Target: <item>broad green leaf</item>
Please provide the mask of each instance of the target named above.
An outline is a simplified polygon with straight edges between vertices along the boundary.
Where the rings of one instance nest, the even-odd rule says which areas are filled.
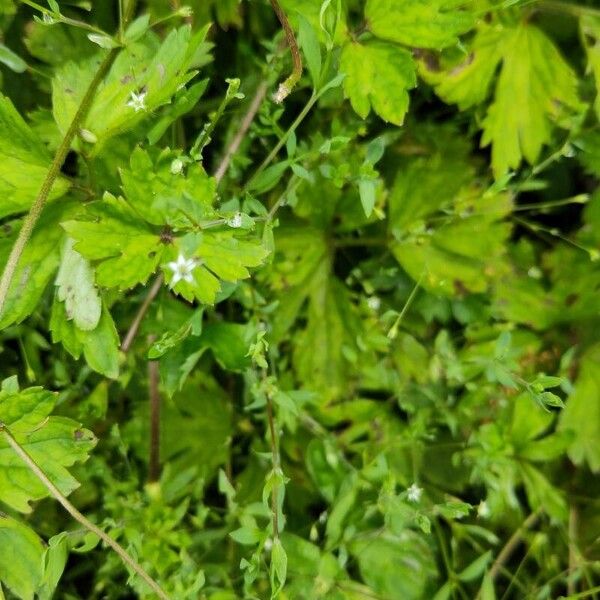
[[[7,97],[0,95],[0,218],[13,214],[27,211],[37,195],[50,166],[51,157],[41,141],[33,132],[14,107],[12,103]],[[67,190],[69,185],[66,179],[59,177],[54,184],[50,193],[50,200],[62,196]]]
[[[112,379],[117,379],[119,372],[119,338],[112,318],[106,307],[102,307],[100,318],[95,328],[90,330],[84,330],[78,327],[76,323],[68,318],[65,304],[59,301],[58,296],[53,302],[49,329],[50,328],[53,342],[60,342],[74,358],[79,359],[82,352],[88,365],[94,370]]]
[[[140,40],[128,45],[119,55],[109,74],[99,88],[83,127],[92,133],[97,140],[92,151],[97,152],[108,139],[133,127],[147,117],[150,112],[169,101],[178,89],[192,79],[197,71],[193,70],[198,53],[203,44],[207,29],[192,33],[190,26],[184,26],[169,33],[161,44],[151,31]],[[103,55],[97,55],[82,63],[67,63],[57,73],[53,81],[53,106],[54,116],[61,132],[65,132]]]
[[[75,205],[72,201],[51,202],[43,212],[19,261],[0,319],[0,329],[22,321],[34,311],[57,268],[60,262],[60,253],[64,234],[60,226],[60,220],[71,213]],[[21,221],[13,221],[5,225],[6,237],[0,237],[0,266],[5,264],[21,225]]]
[[[345,45],[342,51],[340,69],[346,76],[343,83],[345,94],[350,100],[353,108],[362,118],[367,118],[371,108],[383,119],[397,125],[402,125],[409,103],[408,90],[416,86],[415,65],[411,55],[408,51],[392,44],[378,41],[364,43],[352,42]]]
[[[338,396],[349,383],[347,377],[351,370],[351,360],[356,360],[360,352],[356,340],[361,330],[361,325],[343,285],[332,273],[331,257],[323,233],[313,229],[287,227],[281,229],[276,238],[277,254],[271,281],[275,291],[282,287],[283,291],[278,295],[279,305],[273,325],[273,341],[277,342],[287,335],[294,322],[304,315],[302,311],[306,304],[306,327],[295,334],[293,355],[294,366],[300,381],[306,382],[306,387],[322,392],[324,398]]]
[[[377,37],[412,47],[425,48],[442,48],[456,44],[458,40],[458,36],[470,30],[474,24],[474,17],[468,10],[470,3],[459,0],[367,0],[365,14],[370,31]]]
[[[552,41],[536,26],[524,23],[508,32],[505,37],[502,68],[496,88],[494,101],[490,107],[483,124],[484,131],[482,139],[482,146],[492,145],[492,166],[496,178],[519,166],[523,157],[532,165],[538,161],[543,146],[551,140],[554,125],[567,111],[581,108],[577,93],[577,79],[573,70],[565,61]]]
[[[44,552],[44,545],[42,541],[32,529],[5,514],[0,512],[0,582],[7,586],[20,600],[33,600],[42,578],[42,559]]]
[[[600,357],[600,346],[595,345],[582,357],[579,375],[576,381],[574,390],[567,399],[565,408],[561,412],[559,426],[561,430],[573,432],[574,438],[569,449],[569,456],[574,463],[580,465],[585,462],[593,473],[600,472],[600,375],[598,368]]]
[[[398,537],[386,533],[360,537],[351,542],[350,551],[357,561],[362,578],[376,594],[388,598],[396,598],[404,600],[417,600],[428,597],[433,597],[437,575],[437,567],[430,547],[423,536],[407,529]]]
[[[448,295],[464,295],[466,291],[481,292],[487,290],[488,282],[504,271],[504,245],[511,227],[499,220],[510,211],[509,197],[490,195],[481,197],[481,190],[476,188],[461,188],[469,179],[470,166],[462,162],[437,155],[431,158],[414,160],[400,171],[390,197],[390,225],[396,241],[391,246],[394,256],[413,279],[434,293]]]
[[[203,225],[205,221],[213,221],[218,215],[213,207],[216,191],[216,183],[213,177],[209,177],[197,161],[188,165],[182,164],[181,171],[173,170],[174,161],[181,160],[179,154],[167,149],[160,151],[154,149],[148,152],[136,147],[130,158],[130,167],[121,171],[124,197],[131,208],[149,224],[161,227],[181,228],[192,225]]]
[[[73,249],[73,239],[67,238],[64,243],[61,264],[59,268],[55,284],[57,288],[57,299],[65,303],[65,310],[68,320],[73,320],[76,327],[85,331],[90,331],[96,328],[100,319],[102,308],[100,296],[94,285],[94,274],[89,262]]]
[[[453,59],[443,63],[441,68],[438,64],[431,65],[427,55],[419,61],[420,73],[427,82],[433,85],[438,96],[447,103],[457,104],[462,111],[481,103],[487,99],[491,84],[503,54],[506,34],[504,28],[486,27],[481,28],[477,33],[471,45],[467,57],[459,50],[453,53]]]
[[[56,401],[56,394],[37,387],[25,389],[19,392],[5,390],[0,391],[0,421],[6,425],[14,437],[64,495],[68,495],[79,485],[66,468],[78,462],[84,462],[97,441],[90,431],[81,428],[78,423],[68,418],[51,415]],[[30,502],[49,496],[47,489],[8,444],[2,435],[0,438],[0,500],[19,512],[27,513],[31,511]]]
[[[75,250],[91,261],[96,262],[96,282],[102,287],[117,287],[121,289],[128,289],[139,283],[144,283],[156,269],[164,251],[165,244],[161,240],[160,228],[151,226],[142,219],[136,211],[121,198],[117,198],[106,193],[103,199],[87,205],[79,220],[66,221],[61,224],[70,237],[75,240]]]

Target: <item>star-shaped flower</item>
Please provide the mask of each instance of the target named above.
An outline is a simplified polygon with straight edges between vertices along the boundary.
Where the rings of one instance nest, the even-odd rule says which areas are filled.
[[[139,93],[134,92],[136,91],[132,91],[130,96],[130,100],[127,102],[127,106],[133,108],[136,113],[140,111],[145,111],[147,108],[145,103],[145,99],[147,94],[144,90]]]
[[[418,503],[420,501],[423,491],[424,490],[415,483],[413,483],[407,490],[407,497],[410,502]]]
[[[180,281],[184,281],[190,283],[194,283],[193,271],[197,264],[195,259],[191,258],[187,259],[183,254],[180,253],[176,261],[170,262],[166,265],[173,271],[173,276],[170,283],[170,287],[172,288]]]

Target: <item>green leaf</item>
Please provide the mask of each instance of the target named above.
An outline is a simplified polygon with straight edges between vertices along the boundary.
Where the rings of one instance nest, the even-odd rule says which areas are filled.
[[[303,51],[308,69],[312,80],[314,89],[317,89],[321,78],[321,55],[319,41],[316,32],[308,21],[301,15],[298,16],[299,24],[298,42]]]
[[[483,575],[492,557],[492,551],[490,550],[480,556],[458,574],[458,577],[461,581],[466,582],[474,581]]]
[[[160,238],[160,232],[141,219],[137,212],[123,200],[107,193],[102,200],[90,203],[78,219],[64,222],[62,226],[75,241],[74,249],[90,261],[99,261],[96,265],[96,281],[100,286],[127,289],[139,283],[144,283],[156,269],[161,258],[165,247]]]
[[[433,293],[451,296],[462,295],[467,291],[482,292],[487,289],[488,283],[504,271],[505,242],[511,227],[499,220],[511,210],[508,195],[484,195],[475,188],[462,188],[470,178],[470,166],[461,161],[435,154],[432,158],[412,161],[400,171],[390,195],[390,224],[396,241],[391,246],[394,256],[411,277]]]
[[[78,487],[78,482],[74,479],[66,468],[78,462],[84,462],[97,441],[90,431],[81,428],[78,423],[65,417],[51,416],[57,395],[35,386],[19,392],[0,391],[0,421],[6,425],[16,440],[40,467],[65,496]],[[30,502],[49,496],[47,489],[8,444],[4,437],[0,435],[0,500],[19,512],[27,513],[31,511]]]
[[[353,108],[362,118],[366,118],[372,108],[383,120],[402,126],[408,108],[409,100],[408,90],[416,86],[415,66],[411,55],[408,51],[388,43],[377,41],[362,43],[353,42],[346,44],[343,49],[340,61],[340,71],[347,75],[343,82],[345,94],[350,100]]]
[[[72,321],[68,317],[64,303],[55,298],[52,308],[50,323],[50,327],[53,343],[61,342],[65,348],[74,358],[79,359],[82,352],[88,365],[94,370],[112,379],[117,379],[119,372],[119,338],[112,318],[106,307],[102,307],[101,316],[95,328],[91,330],[82,330]]]
[[[19,56],[3,44],[0,44],[0,62],[5,65],[13,71],[19,73],[23,73],[27,68],[27,63]]]
[[[479,29],[470,47],[466,58],[463,52],[457,50],[451,60],[445,61],[442,65],[432,64],[427,54],[419,63],[420,73],[427,82],[433,85],[438,96],[447,103],[457,104],[462,111],[481,103],[487,99],[491,84],[503,54],[506,34],[505,30],[492,27],[485,26]]]
[[[371,32],[380,38],[399,43],[412,47],[425,48],[443,48],[458,43],[458,36],[470,30],[474,24],[474,17],[466,8],[470,3],[458,0],[366,0],[365,15]]]
[[[221,365],[225,369],[233,371],[242,371],[250,365],[250,360],[248,356],[248,352],[250,341],[248,338],[248,327],[240,324],[223,322],[219,323],[213,323],[206,325],[200,339],[200,344],[208,346],[213,353],[216,359]]]
[[[59,268],[55,284],[57,288],[57,296],[59,300],[65,303],[65,310],[68,320],[73,320],[76,327],[85,331],[90,331],[96,328],[100,319],[102,308],[101,300],[94,284],[94,274],[88,262],[77,252],[73,248],[73,239],[67,238],[64,243],[61,264]]]
[[[152,111],[169,102],[177,90],[193,78],[198,71],[193,70],[204,42],[207,27],[193,34],[189,25],[177,29],[173,29],[160,45],[155,35],[150,32],[141,39],[128,45],[119,55],[106,78],[95,95],[92,106],[82,127],[92,133],[97,141],[91,150],[96,154],[109,139],[133,127],[146,118]],[[66,63],[57,73],[52,83],[53,114],[61,132],[65,133],[103,55],[96,55],[81,63]],[[143,101],[136,106],[132,100],[141,95]]]
[[[287,576],[287,554],[279,538],[275,538],[273,541],[273,545],[271,551],[271,587],[272,589],[271,598],[275,598],[283,588],[285,584]]]
[[[43,212],[21,256],[14,275],[0,319],[0,329],[22,321],[34,311],[60,263],[60,253],[64,234],[59,224],[60,220],[71,213],[75,205],[72,201],[51,202]],[[0,237],[0,264],[5,264],[21,225],[21,221],[12,221],[4,227],[6,237]]]
[[[42,541],[32,529],[3,513],[0,513],[0,581],[4,584],[21,600],[33,600],[42,577],[42,559],[44,552],[44,546]]]
[[[577,466],[586,462],[592,472],[596,473],[600,472],[600,375],[598,368],[600,357],[600,345],[595,345],[589,349],[582,358],[580,370],[573,392],[569,395],[565,407],[561,413],[559,423],[559,430],[570,431],[574,437],[569,449],[569,457]]]
[[[13,214],[27,211],[37,195],[45,178],[51,163],[51,157],[40,139],[36,136],[17,111],[7,97],[0,95],[0,218]],[[55,182],[48,198],[52,200],[61,196],[67,191],[69,185],[66,179],[59,177]]]
[[[437,574],[437,569],[430,547],[421,534],[406,530],[400,538],[386,533],[359,538],[350,544],[350,551],[357,561],[362,578],[376,593],[384,597],[414,600],[433,596]]]
[[[577,77],[550,39],[538,27],[525,23],[514,29],[507,31],[503,48],[503,65],[496,89],[494,101],[490,107],[483,124],[482,146],[492,144],[492,165],[495,176],[499,178],[510,170],[518,168],[523,157],[531,164],[535,164],[539,158],[543,146],[551,140],[554,123],[562,117],[566,111],[579,109],[581,105],[577,93]]]
[[[68,543],[69,535],[66,531],[50,538],[48,545],[42,558],[43,570],[43,576],[40,588],[38,594],[40,600],[51,600],[54,595],[56,588],[65,568],[67,562],[69,551]]]

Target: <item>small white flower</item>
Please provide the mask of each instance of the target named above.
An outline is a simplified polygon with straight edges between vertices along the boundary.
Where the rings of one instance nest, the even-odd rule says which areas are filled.
[[[410,502],[418,503],[420,501],[423,491],[424,490],[415,483],[413,483],[407,490],[407,497]]]
[[[265,551],[270,552],[273,546],[273,541],[271,538],[267,538],[264,543],[264,547]]]
[[[374,311],[378,311],[380,309],[381,305],[381,301],[379,297],[375,296],[370,296],[367,302],[367,303],[370,309]]]
[[[184,166],[184,162],[180,159],[178,158],[173,160],[170,166],[170,172],[175,175],[182,173]]]
[[[487,502],[482,500],[478,506],[477,513],[477,517],[484,519],[488,518],[491,514],[491,511]]]
[[[147,108],[145,103],[145,99],[147,94],[145,91],[140,92],[139,94],[133,91],[132,91],[130,96],[130,100],[127,102],[127,106],[133,108],[136,113],[140,111],[145,111]]]
[[[227,222],[228,227],[236,228],[240,228],[242,225],[242,215],[240,212],[236,212]]]
[[[187,259],[180,253],[176,261],[170,262],[166,265],[173,271],[173,276],[170,283],[170,287],[172,288],[180,281],[184,281],[192,284],[194,280],[193,271],[197,263],[194,258]]]

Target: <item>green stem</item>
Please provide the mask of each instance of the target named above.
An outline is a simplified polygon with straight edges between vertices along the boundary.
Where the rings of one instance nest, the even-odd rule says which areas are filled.
[[[85,528],[96,535],[118,555],[126,566],[130,567],[133,571],[139,575],[161,600],[171,600],[162,589],[134,559],[127,553],[125,549],[106,533],[77,510],[52,482],[34,460],[14,437],[7,427],[0,421],[0,432],[14,451],[56,500],[62,505],[69,514]]]
[[[52,11],[31,0],[20,0],[20,2],[33,8],[41,12],[42,14],[47,15],[59,22],[86,30],[103,36],[112,37],[101,29],[82,21],[72,19],[61,14],[57,15]]]
[[[258,176],[274,159],[285,144],[292,133],[293,133],[306,117],[318,99],[320,94],[313,93],[306,104],[303,109],[295,120],[264,160],[256,170],[244,187],[244,191],[255,181]]]
[[[0,315],[1,315],[9,292],[10,286],[21,256],[45,205],[54,183],[58,176],[62,165],[70,149],[72,142],[79,130],[80,125],[87,115],[91,106],[97,89],[111,67],[121,48],[113,48],[99,66],[97,72],[89,86],[57,151],[37,196],[29,212],[25,218],[22,227],[12,248],[0,280]]]

